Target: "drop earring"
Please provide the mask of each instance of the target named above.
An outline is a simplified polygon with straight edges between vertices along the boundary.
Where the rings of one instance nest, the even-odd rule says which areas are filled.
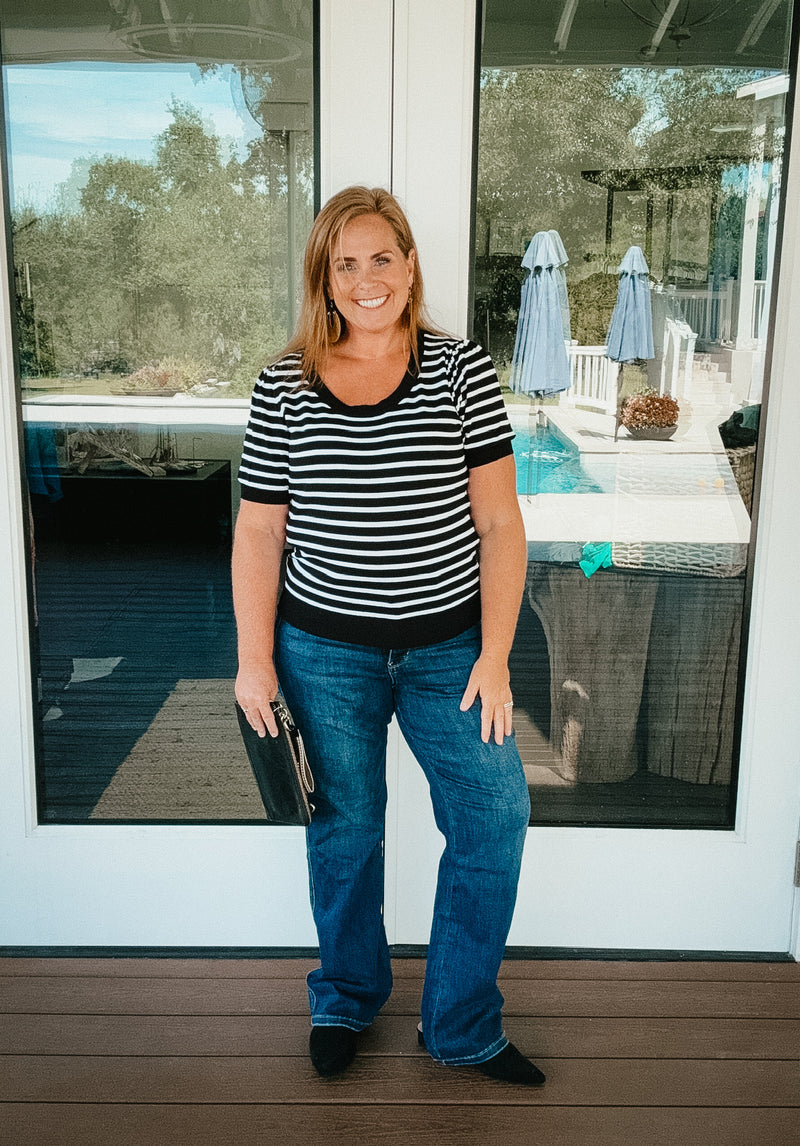
[[[341,337],[342,329],[341,318],[332,298],[329,298],[327,306],[327,321],[331,343],[335,343],[339,341]]]

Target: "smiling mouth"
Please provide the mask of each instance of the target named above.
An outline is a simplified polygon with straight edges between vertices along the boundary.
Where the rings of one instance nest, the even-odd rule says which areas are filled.
[[[389,295],[386,295],[375,298],[367,299],[359,299],[355,300],[358,306],[369,309],[374,309],[380,306],[388,299]]]

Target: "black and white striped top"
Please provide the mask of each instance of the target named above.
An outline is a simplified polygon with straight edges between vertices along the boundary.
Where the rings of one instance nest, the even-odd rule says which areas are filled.
[[[287,541],[290,551],[279,613],[296,628],[335,640],[391,648],[430,644],[454,637],[479,620],[478,538],[471,519],[467,488],[468,470],[511,454],[511,431],[491,358],[475,343],[426,334],[421,337],[419,375],[408,372],[396,391],[376,405],[346,406],[326,389],[298,389],[300,355],[289,355],[263,372],[255,386],[239,474],[243,499],[289,506]]]

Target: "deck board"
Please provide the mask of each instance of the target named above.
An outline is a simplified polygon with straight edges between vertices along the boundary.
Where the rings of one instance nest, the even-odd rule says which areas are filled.
[[[0,976],[20,975],[29,978],[57,976],[77,977],[206,978],[302,978],[319,963],[315,957],[272,958],[265,955],[242,958],[215,955],[210,948],[205,957],[149,957],[130,954],[114,956],[56,956],[32,958],[28,956],[0,958]],[[527,958],[509,958],[501,966],[500,981],[515,979],[586,980],[705,981],[735,982],[742,981],[800,983],[800,963],[789,960],[723,959],[692,959],[682,958],[658,959],[596,958],[586,956],[567,959]],[[392,970],[395,981],[403,978],[420,979],[425,972],[424,958],[400,957],[393,959]]]
[[[71,1055],[173,1055],[212,1056],[305,1055],[309,1029],[308,1015],[282,1016],[280,1023],[265,1024],[262,1016],[222,1015],[200,1016],[6,1014],[0,1029],[0,1054]],[[778,1019],[594,1018],[513,1017],[506,1021],[507,1034],[532,1056],[565,1057],[797,1060],[799,1026],[795,1020]],[[417,1054],[415,1035],[415,1017],[384,1015],[361,1040],[361,1055]]]
[[[209,1015],[238,1013],[268,1016],[304,1014],[308,1006],[304,979],[203,979],[201,990],[195,980],[139,978],[104,979],[37,976],[34,982],[18,975],[0,979],[0,1011],[34,1013],[44,1010],[52,1013]],[[531,981],[514,979],[501,982],[506,1015],[569,1016],[592,1016],[599,1013],[621,1017],[752,1018],[800,1018],[800,994],[795,983],[719,982],[647,981],[543,980]],[[421,996],[421,981],[402,979],[397,982],[383,1013],[417,1015]]]
[[[278,1141],[283,1146],[327,1146],[331,1143],[359,1143],[368,1146],[506,1146],[510,1143],[545,1143],[549,1146],[640,1146],[762,1146],[766,1143],[785,1146],[797,1140],[797,1111],[782,1109],[728,1109],[541,1107],[512,1105],[486,1107],[385,1105],[378,1114],[371,1104],[331,1103],[324,1105],[298,1104],[289,1108],[262,1104],[250,1106],[126,1106],[103,1104],[30,1106],[16,1103],[4,1109],[6,1133],[15,1146],[108,1146],[109,1142],[153,1146],[189,1146],[234,1142],[239,1146],[261,1146]]]
[[[313,959],[152,959],[148,958],[0,958],[0,1142],[15,1146],[161,1145],[280,1142],[282,1146],[349,1143],[477,1144],[542,1142],[554,1146],[675,1146],[754,1146],[794,1144],[800,1124],[800,965],[791,962],[508,960],[501,973],[508,1035],[541,1065],[549,1079],[541,1090],[504,1086],[468,1070],[439,1067],[416,1047],[415,1028],[424,964],[420,959],[395,959],[395,991],[385,1012],[363,1038],[352,1070],[338,1079],[318,1079],[307,1059],[308,1020],[304,979]]]
[[[362,1055],[346,1075],[320,1080],[305,1056],[79,1056],[5,1056],[0,1081],[0,1100],[79,1102],[91,1095],[93,1101],[137,1103],[322,1103],[345,1096],[380,1105],[387,1102],[504,1105],[513,1089],[514,1102],[536,1105],[745,1106],[800,1107],[800,1064],[793,1062],[632,1059],[541,1058],[537,1061],[549,1079],[545,1088],[510,1088],[469,1070],[441,1067],[423,1055]]]

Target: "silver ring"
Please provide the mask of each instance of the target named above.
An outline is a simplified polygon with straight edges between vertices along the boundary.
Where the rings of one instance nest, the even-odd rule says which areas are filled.
[[[509,701],[504,704],[504,709],[512,708],[513,706],[513,701]]]

